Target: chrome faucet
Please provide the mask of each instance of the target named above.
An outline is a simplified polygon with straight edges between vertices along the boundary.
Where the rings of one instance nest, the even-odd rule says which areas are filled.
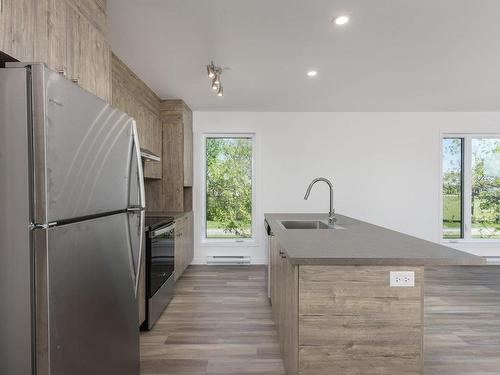
[[[329,187],[330,191],[330,199],[329,214],[328,223],[331,227],[332,226],[336,223],[335,211],[333,207],[333,185],[331,181],[325,178],[321,177],[317,178],[316,178],[312,181],[307,189],[306,193],[303,200],[307,200],[314,184],[321,181],[327,183]]]

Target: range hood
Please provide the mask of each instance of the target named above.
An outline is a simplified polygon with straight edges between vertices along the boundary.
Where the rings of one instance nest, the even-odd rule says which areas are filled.
[[[155,161],[159,162],[161,160],[159,156],[147,149],[142,148],[140,149],[141,153],[141,156],[144,161]]]

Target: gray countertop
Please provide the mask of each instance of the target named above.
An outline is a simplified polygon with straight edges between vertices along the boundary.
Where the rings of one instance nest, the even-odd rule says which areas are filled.
[[[345,216],[337,215],[337,224],[345,229],[332,230],[328,229],[311,230],[307,229],[285,229],[278,221],[283,220],[326,220],[328,215],[316,214],[302,214],[282,213],[280,214],[265,214],[265,218],[272,232],[286,252],[287,257],[292,264],[327,265],[396,265],[419,266],[454,265],[482,265],[487,264],[483,258],[428,241],[407,235]]]

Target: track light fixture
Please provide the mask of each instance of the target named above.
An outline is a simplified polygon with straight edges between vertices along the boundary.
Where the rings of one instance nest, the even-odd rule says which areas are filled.
[[[216,91],[218,96],[221,97],[223,96],[223,90],[221,82],[221,76],[224,68],[219,66],[215,65],[213,61],[208,65],[206,66],[207,72],[208,77],[211,79],[211,86],[212,90]]]

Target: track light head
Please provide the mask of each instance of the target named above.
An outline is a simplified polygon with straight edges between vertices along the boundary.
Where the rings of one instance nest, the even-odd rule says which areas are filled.
[[[213,62],[211,64],[207,65],[207,73],[209,78],[214,78],[216,74],[215,69]]]
[[[220,81],[218,82],[216,82],[216,79],[218,78],[214,77],[212,81],[212,85],[211,86],[213,90],[217,90],[219,89]]]
[[[224,95],[223,87],[221,86],[220,86],[217,92],[217,94],[219,97],[223,97]]]

